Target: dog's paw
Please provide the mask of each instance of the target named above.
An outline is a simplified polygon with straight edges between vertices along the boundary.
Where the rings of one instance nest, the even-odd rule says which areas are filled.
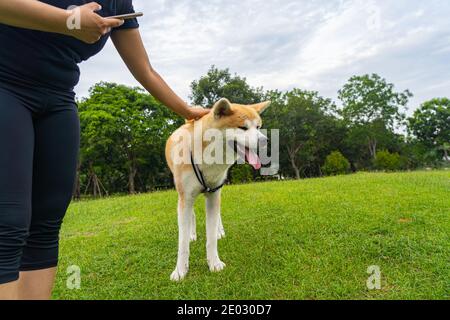
[[[219,260],[216,260],[212,262],[209,262],[209,268],[211,272],[219,272],[223,270],[226,266],[223,262]]]
[[[186,276],[188,271],[187,269],[181,270],[177,267],[173,272],[170,277],[171,281],[178,282],[183,280]]]

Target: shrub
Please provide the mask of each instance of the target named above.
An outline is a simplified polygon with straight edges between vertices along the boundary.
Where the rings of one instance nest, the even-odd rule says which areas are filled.
[[[253,181],[253,169],[250,165],[246,164],[244,165],[236,165],[231,169],[230,174],[230,180],[232,184],[238,184],[245,183]]]
[[[402,169],[402,160],[399,154],[397,153],[391,153],[387,150],[377,151],[376,157],[373,162],[374,166],[375,169],[379,170],[394,171]]]
[[[350,170],[350,164],[348,160],[338,151],[334,151],[329,155],[327,157],[324,165],[322,168],[322,172],[326,175],[339,175],[348,173]]]

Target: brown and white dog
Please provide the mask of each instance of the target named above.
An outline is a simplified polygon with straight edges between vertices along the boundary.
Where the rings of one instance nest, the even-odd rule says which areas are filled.
[[[202,192],[206,196],[207,261],[211,272],[220,272],[226,265],[220,260],[217,247],[217,240],[225,236],[220,212],[221,194],[221,189],[227,177],[227,172],[236,161],[243,158],[258,171],[262,166],[258,153],[258,146],[267,145],[267,137],[260,132],[262,121],[260,115],[271,103],[265,102],[253,105],[246,105],[232,104],[226,99],[222,99],[213,106],[212,112],[197,121],[190,121],[178,129],[169,139],[166,146],[166,160],[173,174],[175,185],[179,195],[178,200],[178,216],[179,240],[178,257],[176,267],[171,276],[171,280],[180,281],[186,277],[189,267],[189,243],[196,240],[196,222],[193,208],[195,200]],[[214,155],[215,161],[205,159],[208,152]],[[212,142],[211,136],[215,136]]]

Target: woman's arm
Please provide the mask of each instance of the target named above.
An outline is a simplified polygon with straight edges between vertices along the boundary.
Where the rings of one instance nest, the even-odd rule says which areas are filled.
[[[210,110],[189,107],[167,84],[161,77],[152,67],[150,63],[149,58],[145,49],[138,29],[126,29],[113,32],[112,37],[114,44],[125,63],[137,81],[155,97],[165,105],[181,116],[189,120],[194,119],[198,119],[207,114]]]
[[[117,19],[105,19],[94,13],[102,7],[94,2],[78,7],[78,11],[61,9],[41,2],[36,0],[0,0],[0,23],[18,27],[48,32],[58,33],[72,36],[88,43],[93,43],[99,40],[101,36],[109,32],[111,28],[117,27],[123,24],[123,20]],[[80,28],[70,29],[68,26],[68,22],[75,13],[80,19]]]

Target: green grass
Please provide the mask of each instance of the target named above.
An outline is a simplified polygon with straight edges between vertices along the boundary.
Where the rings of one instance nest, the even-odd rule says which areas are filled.
[[[175,266],[177,249],[176,196],[174,191],[75,203],[71,205],[62,230],[60,267],[54,294],[54,299],[448,299],[450,291],[449,249],[450,245],[450,173],[444,171],[389,174],[365,173],[347,176],[299,181],[262,183],[250,185],[224,187],[222,210],[227,237],[219,242],[219,252],[227,267],[222,273],[214,274],[208,272],[205,249],[205,215],[203,199],[199,199],[196,206],[199,240],[191,245],[190,271],[186,280],[180,283],[169,282],[169,276]],[[82,270],[81,290],[66,289],[66,267],[77,264]],[[372,265],[380,266],[382,274],[382,289],[373,291],[366,289],[367,268]]]

